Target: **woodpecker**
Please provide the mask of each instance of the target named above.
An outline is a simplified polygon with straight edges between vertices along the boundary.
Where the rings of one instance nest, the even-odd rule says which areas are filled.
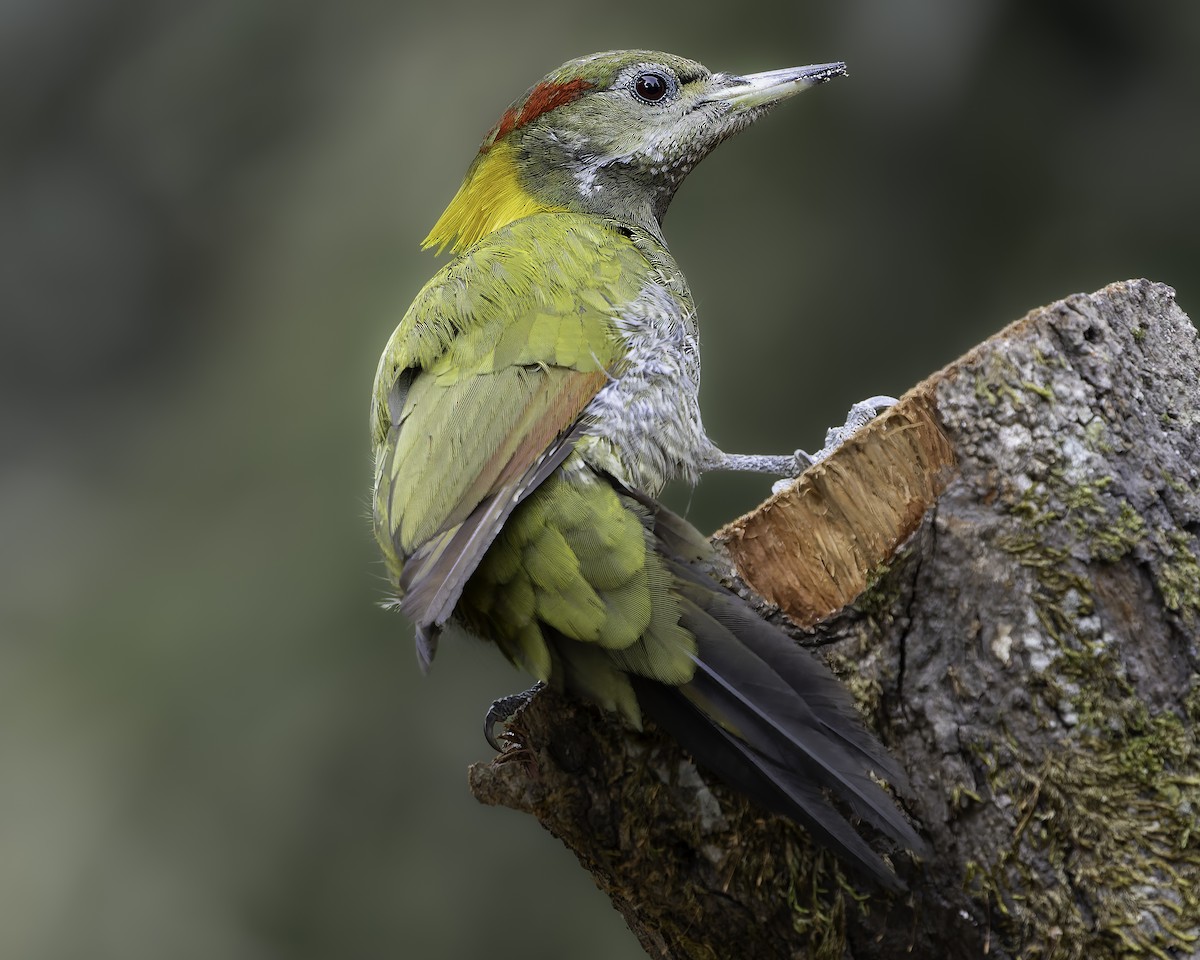
[[[842,62],[740,75],[715,72],[679,56],[639,50],[601,53],[569,61],[529,89],[487,133],[456,194],[423,243],[457,255],[424,286],[388,341],[378,367],[370,413],[374,450],[374,529],[400,609],[416,623],[418,659],[427,670],[447,623],[497,645],[506,657],[538,680],[619,713],[636,728],[648,717],[678,740],[700,764],[763,806],[795,819],[852,866],[892,891],[903,885],[846,818],[845,810],[911,851],[924,845],[876,777],[903,786],[902,769],[863,724],[849,695],[824,665],[705,572],[712,547],[696,529],[654,500],[671,478],[695,481],[706,470],[748,470],[792,477],[808,463],[805,455],[727,455],[704,432],[698,398],[700,363],[696,310],[689,288],[663,237],[663,217],[681,181],[716,146],[798,92],[847,73]]]

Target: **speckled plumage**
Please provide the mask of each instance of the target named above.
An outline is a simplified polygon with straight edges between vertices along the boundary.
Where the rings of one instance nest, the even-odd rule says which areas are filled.
[[[843,71],[841,64],[736,78],[666,54],[630,50],[580,58],[553,72],[509,108],[488,135],[455,197],[424,242],[459,253],[421,291],[393,334],[380,360],[370,411],[375,454],[375,532],[402,610],[415,620],[423,665],[432,660],[439,632],[450,621],[491,642],[535,677],[579,694],[640,724],[645,709],[713,769],[765,805],[794,817],[876,880],[894,888],[898,882],[821,793],[827,786],[884,833],[915,849],[921,843],[869,773],[902,780],[902,773],[860,724],[848,697],[824,668],[701,571],[710,548],[701,534],[651,500],[673,476],[695,480],[706,468],[790,469],[791,457],[728,457],[706,438],[699,410],[699,349],[694,300],[662,237],[661,221],[680,181],[711,149],[787,95]]]

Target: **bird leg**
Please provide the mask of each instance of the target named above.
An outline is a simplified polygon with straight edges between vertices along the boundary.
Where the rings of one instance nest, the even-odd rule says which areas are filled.
[[[789,455],[756,455],[728,454],[714,447],[709,452],[701,467],[704,472],[715,471],[763,473],[790,477],[795,476],[813,462],[810,455],[800,449]]]
[[[493,702],[487,712],[484,723],[484,730],[485,738],[490,746],[498,752],[503,752],[504,748],[499,742],[495,735],[494,729],[496,725],[505,723],[514,716],[516,712],[533,698],[545,685],[543,681],[539,681],[528,689],[515,694],[502,697]]]
[[[898,402],[894,397],[876,396],[854,404],[848,413],[844,425],[827,429],[824,446],[814,455],[800,449],[789,455],[750,455],[728,454],[713,446],[700,466],[703,472],[715,470],[766,473],[784,478],[772,487],[776,494],[809,467],[825,459],[852,435],[877,416],[880,411]]]

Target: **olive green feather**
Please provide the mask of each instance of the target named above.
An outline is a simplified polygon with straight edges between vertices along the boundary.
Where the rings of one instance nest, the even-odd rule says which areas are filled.
[[[519,478],[558,436],[569,430],[589,401],[621,366],[622,350],[614,306],[634,300],[652,269],[646,258],[609,223],[567,214],[553,214],[523,219],[494,233],[442,270],[424,288],[395,331],[380,361],[371,410],[376,449],[375,513],[377,537],[394,577],[419,546],[459,524],[488,496]],[[537,259],[514,251],[537,250]],[[518,451],[524,454],[517,464],[510,460]]]

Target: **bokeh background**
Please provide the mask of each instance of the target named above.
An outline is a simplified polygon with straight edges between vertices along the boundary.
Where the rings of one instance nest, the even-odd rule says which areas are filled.
[[[417,674],[408,624],[377,607],[385,592],[365,518],[368,486],[367,399],[378,352],[435,260],[416,246],[452,194],[482,135],[510,101],[563,59],[600,49],[646,45],[743,72],[844,58],[852,75],[795,100],[707,161],[682,190],[666,226],[668,238],[694,289],[705,333],[705,408],[709,430],[726,449],[762,453],[812,447],[855,399],[906,388],[1031,307],[1114,280],[1144,275],[1176,285],[1183,308],[1200,311],[1200,4],[1121,0],[606,3],[338,0],[2,0],[0,33],[0,956],[15,958],[245,958],[632,958],[642,955],[616,914],[563,847],[514,812],[477,807],[465,790],[466,765],[489,756],[480,732],[485,705],[525,683],[496,653],[473,644],[445,645],[430,678]],[[761,500],[768,480],[718,477],[671,497],[706,529]]]

